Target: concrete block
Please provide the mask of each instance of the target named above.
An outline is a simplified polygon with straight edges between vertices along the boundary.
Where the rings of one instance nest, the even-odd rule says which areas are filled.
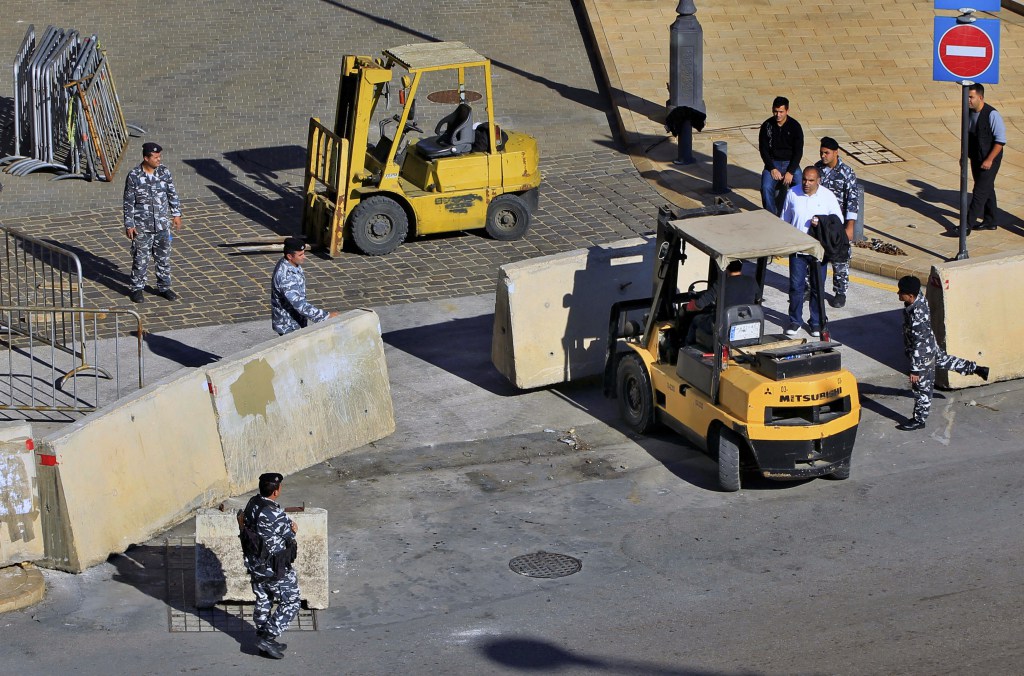
[[[500,268],[496,292],[495,315],[492,343],[492,361],[497,369],[519,388],[529,389],[597,375],[603,372],[608,340],[610,309],[615,302],[652,297],[655,241],[652,237],[630,239],[604,245],[507,264]],[[708,257],[690,246],[686,265],[680,271],[679,284],[684,290],[691,282],[708,277]]]
[[[31,424],[24,422],[0,422],[0,568],[41,558],[44,554],[40,508],[37,486],[36,462],[34,455]]]
[[[265,343],[206,369],[213,396],[232,496],[255,489],[260,473],[275,471],[288,474],[392,434],[396,428],[378,315],[368,310],[356,310]]]
[[[197,607],[208,607],[223,601],[236,601],[251,602],[255,600],[242,556],[236,512],[244,503],[223,511],[216,509],[200,509],[196,517],[196,561],[195,602]],[[296,572],[302,597],[310,608],[323,609],[329,607],[328,552],[328,535],[327,510],[319,508],[305,508],[304,511],[290,512],[288,516],[298,524],[298,554],[293,566]],[[282,504],[287,508],[287,499]]]
[[[76,573],[105,560],[111,552],[122,552],[131,544],[145,541],[157,533],[189,517],[195,508],[211,505],[228,495],[226,470],[206,377],[202,371],[189,369],[163,379],[105,409],[65,427],[40,441],[40,453],[52,458],[53,465],[39,467],[47,565]]]
[[[1024,361],[1020,356],[1020,336],[1024,334],[1024,315],[1014,310],[1024,292],[1024,255],[994,254],[932,266],[926,293],[931,311],[933,329],[940,345],[949,353],[991,367],[989,382],[1024,377]],[[974,375],[965,376],[952,372],[939,371],[935,382],[940,387],[953,389],[982,385],[986,382]]]

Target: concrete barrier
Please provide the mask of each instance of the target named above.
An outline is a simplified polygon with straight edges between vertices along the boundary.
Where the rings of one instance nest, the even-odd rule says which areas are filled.
[[[216,509],[200,509],[196,517],[196,607],[209,607],[223,601],[251,602],[255,600],[242,556],[236,512],[246,504],[242,502],[223,511]],[[296,572],[302,597],[310,608],[323,609],[329,607],[328,552],[328,530],[327,511],[320,508],[306,508],[302,511],[289,512],[288,516],[298,525],[298,555],[293,567]],[[287,497],[281,503],[287,508]]]
[[[230,494],[234,495],[255,489],[261,472],[276,471],[288,474],[392,434],[395,422],[378,315],[368,310],[346,312],[337,319],[268,342],[206,369],[217,414],[217,423],[229,479]]]
[[[1024,362],[1020,355],[1020,338],[1024,333],[1024,316],[1015,310],[1024,294],[1024,255],[994,254],[933,266],[926,293],[931,310],[932,324],[938,342],[949,353],[990,367],[989,382],[1024,377]],[[939,371],[935,382],[940,387],[954,389],[985,384],[977,375],[965,376],[952,372]]]
[[[388,435],[395,427],[379,322],[374,312],[359,310],[282,337],[208,367],[181,371],[40,441],[38,475],[44,549],[41,564],[77,573],[189,517],[193,511],[255,487],[259,474],[270,470],[288,474]]]
[[[228,479],[205,373],[190,369],[153,384],[108,409],[96,412],[42,440],[39,447],[45,461],[39,467],[46,549],[44,565],[75,572],[104,561],[110,553],[122,551],[189,517],[195,508],[211,505],[228,494]]]
[[[529,389],[596,375],[603,371],[611,306],[616,302],[651,297],[653,285],[655,243],[653,238],[637,238],[508,264],[500,267],[496,293],[494,329],[492,339],[492,361],[497,369],[519,388]],[[679,285],[684,289],[693,281],[706,278],[708,269],[707,256],[690,247],[686,266],[680,270]]]
[[[36,465],[31,424],[24,422],[1,422],[0,427],[0,568],[41,558],[44,552],[40,511],[37,484]]]

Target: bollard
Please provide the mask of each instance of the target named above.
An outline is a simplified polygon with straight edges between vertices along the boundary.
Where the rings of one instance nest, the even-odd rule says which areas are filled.
[[[854,225],[853,242],[865,241],[864,232],[864,215],[865,193],[864,187],[858,183],[857,192],[857,199],[858,207],[857,218]]]
[[[728,175],[727,142],[723,141],[715,141],[713,144],[713,165],[712,194],[723,194],[729,192],[727,173]]]

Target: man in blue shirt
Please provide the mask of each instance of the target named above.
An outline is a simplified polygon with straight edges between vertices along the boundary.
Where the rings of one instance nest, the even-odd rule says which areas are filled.
[[[971,233],[972,227],[981,230],[995,230],[997,226],[997,202],[994,184],[1001,163],[1003,146],[1007,143],[1005,125],[998,111],[984,102],[984,87],[981,83],[969,85],[968,100],[970,111],[968,146],[968,151],[974,183],[974,188],[967,218],[967,235]],[[980,217],[982,222],[975,226]]]

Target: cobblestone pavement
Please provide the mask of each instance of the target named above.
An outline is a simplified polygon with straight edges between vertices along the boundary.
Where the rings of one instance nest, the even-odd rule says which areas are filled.
[[[277,254],[235,255],[223,243],[298,232],[305,139],[309,115],[333,120],[340,57],[347,53],[378,54],[385,47],[437,39],[460,40],[493,58],[496,117],[501,124],[536,135],[540,144],[544,179],[540,210],[531,231],[523,241],[503,243],[472,233],[413,241],[383,259],[346,253],[334,260],[311,258],[307,266],[310,300],[330,310],[493,292],[497,267],[506,262],[583,247],[651,230],[660,197],[614,147],[607,95],[600,89],[575,3],[565,0],[527,0],[512,4],[453,0],[442,3],[303,0],[286,4],[240,2],[195,3],[173,0],[136,10],[101,0],[15,2],[9,3],[0,22],[0,56],[13,55],[31,22],[39,32],[49,23],[98,34],[109,55],[126,116],[164,146],[164,162],[173,170],[183,201],[185,231],[175,237],[172,268],[179,301],[172,304],[152,295],[140,307],[148,329],[156,331],[269,317],[267,285]],[[121,225],[120,198],[127,167],[136,162],[142,140],[134,138],[114,183],[51,182],[48,174],[13,177],[0,173],[5,189],[0,198],[1,222],[69,248],[83,260],[87,301],[97,306],[130,305],[124,295],[131,261]],[[10,82],[0,80],[0,109],[10,111]],[[434,109],[424,104],[419,119],[428,122]]]

